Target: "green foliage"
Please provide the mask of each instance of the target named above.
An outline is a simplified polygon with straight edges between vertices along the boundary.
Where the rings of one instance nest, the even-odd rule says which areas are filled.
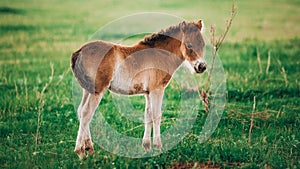
[[[126,1],[110,1],[106,0],[89,2],[65,1],[43,1],[43,3],[34,1],[0,1],[0,8],[0,112],[0,168],[7,168],[94,168],[164,168],[169,167],[179,162],[187,163],[196,162],[203,164],[210,162],[217,166],[230,167],[261,168],[265,167],[278,168],[296,168],[300,166],[300,136],[299,132],[300,116],[300,86],[299,81],[300,73],[300,38],[294,38],[299,26],[299,18],[295,13],[299,7],[299,1],[281,1],[277,4],[273,1],[237,1],[238,14],[228,37],[229,42],[222,45],[219,52],[227,77],[227,86],[228,94],[226,108],[218,127],[212,136],[207,142],[199,144],[196,136],[200,133],[207,114],[203,111],[198,112],[196,122],[191,132],[176,146],[171,150],[156,157],[139,159],[133,159],[117,156],[105,151],[95,143],[95,155],[81,161],[73,151],[79,124],[72,97],[72,74],[69,68],[70,55],[86,41],[100,27],[112,19],[134,12],[153,11],[163,11],[180,15],[190,19],[207,18],[208,24],[216,19],[220,30],[230,8],[231,1],[209,1],[200,3],[199,1],[152,1],[151,6],[143,0],[131,5]],[[107,93],[98,109],[115,129],[129,136],[142,137],[143,127],[142,123],[131,121],[122,116],[113,105],[111,95]],[[171,126],[178,113],[178,102],[180,95],[176,82],[172,82],[166,92],[162,128],[164,130]],[[134,106],[143,116],[144,102],[142,96],[130,99]],[[250,122],[254,95],[256,98],[256,108],[254,112],[254,124],[250,143],[248,143]],[[43,93],[42,91],[51,77],[52,81]],[[52,77],[50,63],[54,64],[54,74]],[[264,17],[264,13],[269,14]]]

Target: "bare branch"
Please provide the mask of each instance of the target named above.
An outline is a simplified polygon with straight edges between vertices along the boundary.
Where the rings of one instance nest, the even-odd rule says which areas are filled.
[[[209,99],[211,88],[211,86],[209,86],[211,79],[212,73],[214,69],[215,60],[217,52],[225,39],[230,29],[234,18],[236,14],[236,9],[235,5],[234,0],[232,0],[232,4],[231,15],[229,19],[226,23],[226,27],[224,33],[222,33],[217,39],[215,33],[216,32],[215,27],[214,25],[211,25],[210,30],[210,38],[211,36],[210,42],[212,46],[212,62],[211,67],[208,73],[208,77],[205,85],[205,89],[202,89],[201,94],[199,91],[199,95],[202,100],[203,104],[203,105],[205,108],[206,112],[208,112],[209,108],[209,103],[210,103]]]
[[[229,20],[227,20],[226,24],[226,28],[224,33],[222,34],[221,35],[217,40],[217,41],[214,42],[215,52],[217,52],[223,42],[229,31],[232,24],[232,22],[236,14],[236,8],[234,2],[234,0],[232,1],[232,5],[231,16]]]

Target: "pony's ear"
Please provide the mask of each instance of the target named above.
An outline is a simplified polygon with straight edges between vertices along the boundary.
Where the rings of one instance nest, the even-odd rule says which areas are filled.
[[[196,24],[197,26],[200,30],[202,33],[204,30],[204,24],[202,20],[199,20]]]
[[[183,33],[184,31],[185,30],[187,25],[186,22],[187,21],[182,21],[184,22],[180,23],[180,29]]]

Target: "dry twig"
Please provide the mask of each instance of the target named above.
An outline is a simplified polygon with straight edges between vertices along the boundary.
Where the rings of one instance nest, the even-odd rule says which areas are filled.
[[[235,5],[234,0],[232,2],[232,6],[230,19],[226,22],[226,27],[224,33],[222,34],[217,38],[216,37],[215,32],[215,27],[212,25],[211,24],[210,31],[210,38],[211,36],[210,42],[213,47],[212,48],[212,62],[211,67],[208,73],[208,77],[205,85],[205,89],[202,89],[201,93],[199,93],[200,98],[201,98],[206,112],[208,112],[210,103],[209,98],[211,90],[211,85],[209,88],[209,86],[211,79],[212,73],[214,69],[215,60],[217,52],[219,49],[224,40],[228,33],[232,24],[234,18],[236,14],[236,9]]]
[[[258,65],[259,63],[260,74],[262,74],[263,70],[262,71],[262,66],[260,57],[260,53],[257,47],[256,49],[257,57]]]
[[[54,67],[53,63],[50,63],[51,71],[51,77],[50,75],[49,80],[45,85],[41,91],[42,92],[37,92],[38,103],[37,126],[35,140],[35,152],[32,154],[36,155],[38,153],[37,150],[38,146],[38,142],[40,138],[40,133],[41,121],[42,121],[41,117],[42,111],[44,107],[45,103],[44,96],[45,92],[51,83],[53,79],[54,75]]]
[[[250,120],[250,124],[248,136],[248,144],[252,143],[251,142],[251,138],[252,130],[254,123],[254,116],[256,104],[256,96],[254,96],[254,100],[253,107]]]
[[[268,53],[268,57],[266,70],[266,74],[270,73],[269,72],[270,65],[271,59],[271,52],[269,49]]]

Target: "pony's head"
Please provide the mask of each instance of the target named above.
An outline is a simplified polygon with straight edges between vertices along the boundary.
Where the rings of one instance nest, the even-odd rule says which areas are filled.
[[[188,67],[193,71],[197,73],[201,73],[205,71],[206,69],[206,63],[204,59],[204,51],[205,43],[204,38],[203,38],[201,33],[203,32],[203,25],[202,20],[197,21],[199,22],[187,22],[183,21],[179,26],[180,26],[180,30],[182,34],[181,46],[180,49],[184,58],[185,62],[186,62]]]

